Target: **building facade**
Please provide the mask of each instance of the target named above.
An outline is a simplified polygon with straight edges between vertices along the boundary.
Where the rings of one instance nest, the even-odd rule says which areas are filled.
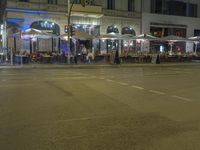
[[[65,28],[68,22],[68,5],[67,7],[68,1],[66,0],[1,0],[2,5],[0,6],[5,6],[2,12],[2,19],[1,25],[2,29],[1,34],[2,46],[5,47],[14,48],[18,49],[19,45],[13,45],[13,39],[13,35],[21,32],[29,28],[33,28],[37,29],[59,36],[65,34]],[[126,31],[131,29],[133,34],[141,34],[141,9],[140,0],[123,0],[125,1],[117,0],[86,0],[87,5],[83,8],[80,0],[74,0],[71,17],[70,21],[73,26],[75,26],[77,31],[83,31],[93,35],[99,35],[108,33],[113,32],[121,34],[122,33],[126,33]],[[59,42],[54,41],[54,45]],[[47,41],[46,45],[49,45]]]
[[[183,37],[187,37],[198,36],[200,35],[200,10],[200,1],[198,0],[143,0],[142,5],[142,32],[145,33],[150,33],[155,36],[160,37],[171,35],[175,35]]]

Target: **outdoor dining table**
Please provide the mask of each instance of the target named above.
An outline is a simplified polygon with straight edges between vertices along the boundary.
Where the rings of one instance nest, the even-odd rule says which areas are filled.
[[[28,63],[29,59],[28,60],[29,57],[25,55],[15,55],[14,59],[15,63],[19,64],[22,63]]]

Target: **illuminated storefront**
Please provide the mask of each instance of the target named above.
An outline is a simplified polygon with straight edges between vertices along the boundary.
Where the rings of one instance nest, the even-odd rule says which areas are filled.
[[[123,43],[122,46],[122,51],[124,51],[126,53],[132,53],[136,52],[136,44],[135,40],[123,40],[122,43]],[[137,36],[136,35],[136,34],[133,28],[131,27],[123,27],[121,33],[123,35]]]

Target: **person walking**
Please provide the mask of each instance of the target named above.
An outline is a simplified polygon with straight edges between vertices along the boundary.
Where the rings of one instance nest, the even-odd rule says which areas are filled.
[[[117,49],[115,53],[114,63],[116,64],[120,64],[119,51]]]
[[[156,59],[156,64],[160,64],[160,57],[158,53]]]

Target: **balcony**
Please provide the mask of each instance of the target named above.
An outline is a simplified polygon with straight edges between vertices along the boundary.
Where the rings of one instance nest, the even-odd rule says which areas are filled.
[[[87,5],[84,7],[83,8],[81,4],[74,4],[72,10],[72,15],[75,16],[87,16],[99,18],[103,15],[102,11],[102,7],[101,6],[91,5]]]
[[[127,11],[117,10],[103,9],[103,14],[106,16],[123,17],[130,18],[141,18],[141,13],[137,12],[131,12]]]
[[[52,12],[65,12],[66,14],[67,10],[67,6],[65,5],[56,5],[48,4],[44,4],[40,3],[42,4],[37,3],[23,2],[10,1],[8,0],[7,3],[7,8],[18,8],[26,10],[40,10]]]

